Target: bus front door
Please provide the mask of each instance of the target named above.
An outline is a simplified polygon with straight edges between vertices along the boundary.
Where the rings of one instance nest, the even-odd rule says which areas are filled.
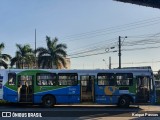
[[[33,84],[33,76],[29,75],[22,75],[18,76],[18,100],[19,102],[28,103],[32,103],[33,101],[33,87],[34,89]]]
[[[3,76],[0,75],[0,99],[3,99]]]
[[[136,101],[138,103],[145,103],[149,102],[150,98],[149,100],[150,94],[150,78],[146,76],[138,76],[137,79],[137,86]]]
[[[94,102],[94,84],[95,76],[93,75],[82,75],[84,76],[80,76],[81,86],[81,102]]]

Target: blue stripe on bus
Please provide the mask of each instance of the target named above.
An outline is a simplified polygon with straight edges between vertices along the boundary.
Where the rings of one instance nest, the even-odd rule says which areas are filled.
[[[5,94],[3,95],[3,99],[9,102],[18,102],[18,92],[9,88],[5,86],[3,86],[3,90]]]
[[[80,101],[80,87],[78,86],[68,86],[70,87],[60,88],[62,89],[50,90],[42,92],[37,92],[39,93],[34,94],[34,103],[41,103],[42,101],[42,97],[45,95],[50,94],[55,96],[56,98],[57,103],[79,103]]]

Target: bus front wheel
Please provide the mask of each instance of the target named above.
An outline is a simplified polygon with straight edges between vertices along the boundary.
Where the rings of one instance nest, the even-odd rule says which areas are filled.
[[[50,95],[45,95],[47,96],[44,96],[42,100],[43,106],[49,108],[49,107],[53,107],[53,106],[55,103],[55,98],[54,97]]]
[[[120,97],[118,104],[119,107],[123,107],[124,108],[129,107],[130,103],[130,98],[127,96],[124,96]]]

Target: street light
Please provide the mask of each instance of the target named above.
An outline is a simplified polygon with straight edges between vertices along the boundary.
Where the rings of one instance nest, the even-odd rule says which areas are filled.
[[[105,51],[108,52],[109,52],[110,49],[114,49],[116,47],[109,47],[111,48],[106,48]]]

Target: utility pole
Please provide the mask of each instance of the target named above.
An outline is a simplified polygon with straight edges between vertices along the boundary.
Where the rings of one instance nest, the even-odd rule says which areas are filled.
[[[37,64],[36,63],[36,28],[35,31],[35,69]]]
[[[109,57],[109,69],[111,69],[111,57]]]
[[[119,54],[118,52],[119,58],[119,69],[121,69],[121,36],[119,36]]]
[[[119,54],[118,52],[119,58],[119,69],[121,69],[121,46],[122,42],[121,44],[121,38],[125,38],[123,39],[127,38],[127,36],[123,37],[119,36],[119,45],[118,43],[119,47]]]

